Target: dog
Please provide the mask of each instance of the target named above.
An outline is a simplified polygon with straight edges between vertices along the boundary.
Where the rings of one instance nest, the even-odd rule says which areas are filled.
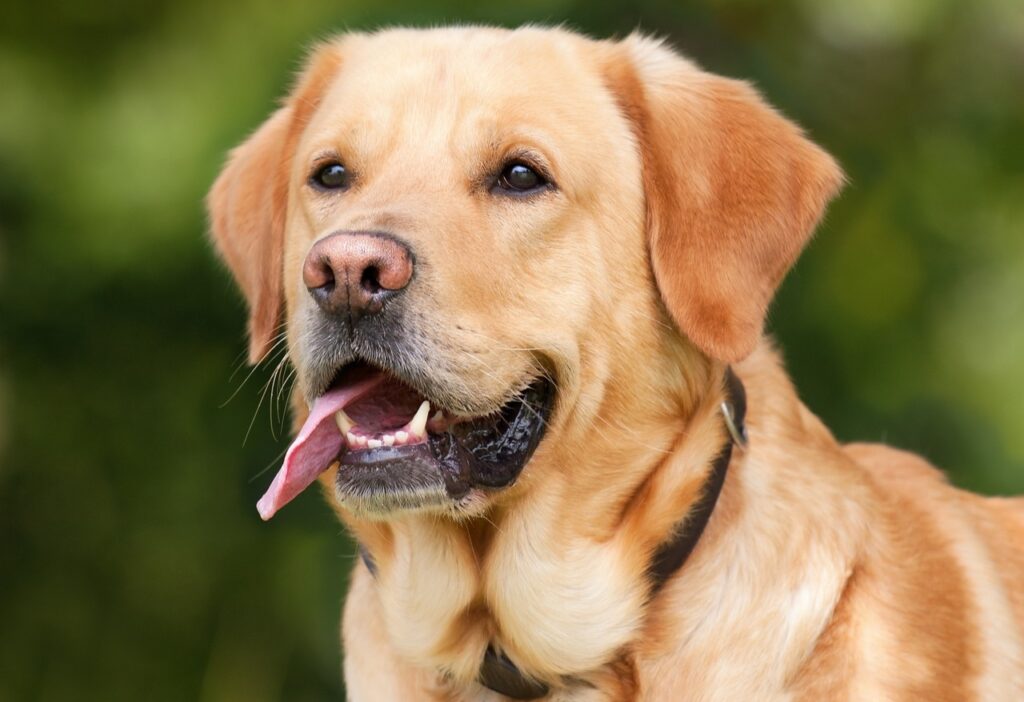
[[[265,520],[317,480],[360,548],[343,615],[344,678],[351,701],[536,699],[582,702],[635,700],[1024,700],[1024,501],[978,497],[954,488],[922,458],[881,445],[841,445],[799,399],[763,329],[767,305],[845,180],[835,161],[745,83],[707,73],[659,41],[635,33],[621,40],[594,40],[563,29],[462,27],[347,34],[316,47],[281,107],[231,155],[208,196],[213,241],[248,301],[250,361],[266,356],[282,323],[297,382],[293,402],[296,438],[258,508]]]

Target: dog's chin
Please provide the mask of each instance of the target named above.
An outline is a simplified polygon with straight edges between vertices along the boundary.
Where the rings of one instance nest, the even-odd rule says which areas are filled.
[[[470,518],[484,512],[491,499],[490,491],[471,486],[460,494],[451,492],[441,475],[442,469],[424,444],[413,450],[380,449],[368,451],[364,457],[353,456],[339,462],[335,480],[335,497],[340,506],[355,517],[373,520],[382,520],[419,513],[450,517],[455,520]]]
[[[394,430],[395,419],[418,404],[421,408],[429,400],[393,375],[349,409],[354,425],[350,433],[358,440],[346,442],[339,454],[334,493],[341,506],[356,516],[379,519],[419,512],[439,513],[458,518],[472,516],[488,503],[495,492],[514,484],[543,438],[554,401],[555,387],[546,377],[535,378],[502,407],[479,417],[457,417],[430,405],[433,416],[424,425],[422,419],[417,426],[415,415],[402,429]]]

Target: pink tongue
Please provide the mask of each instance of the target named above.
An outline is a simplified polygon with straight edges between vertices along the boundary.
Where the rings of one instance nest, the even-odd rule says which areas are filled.
[[[257,508],[262,519],[267,521],[280,509],[316,480],[318,476],[328,468],[338,456],[343,444],[343,438],[334,419],[334,414],[370,391],[384,379],[384,374],[376,374],[352,385],[330,390],[316,400],[307,419],[285,455],[283,464],[267,491],[257,503]]]

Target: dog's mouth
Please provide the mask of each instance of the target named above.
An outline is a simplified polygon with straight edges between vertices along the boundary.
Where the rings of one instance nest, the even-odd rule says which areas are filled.
[[[358,361],[341,368],[328,388],[313,404],[310,413],[287,452],[282,467],[257,505],[261,517],[266,521],[338,461],[336,492],[341,503],[357,511],[382,513],[449,505],[465,497],[474,488],[502,488],[514,482],[544,435],[554,396],[554,385],[544,376],[532,380],[499,410],[477,417],[460,416],[438,405],[395,375]]]

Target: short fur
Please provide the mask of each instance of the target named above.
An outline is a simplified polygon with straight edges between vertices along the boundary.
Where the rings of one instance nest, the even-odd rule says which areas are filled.
[[[799,399],[762,330],[768,302],[843,180],[836,163],[745,84],[708,74],[651,38],[596,42],[563,30],[455,28],[350,34],[320,46],[284,106],[234,154],[210,194],[214,239],[250,303],[251,358],[265,355],[284,305],[290,356],[299,374],[295,419],[305,419],[306,326],[313,307],[299,275],[311,243],[337,228],[397,231],[416,251],[426,292],[411,303],[416,327],[444,385],[468,407],[495,408],[538,369],[556,378],[559,398],[544,440],[516,484],[502,492],[477,492],[454,512],[403,512],[372,520],[337,510],[355,537],[373,555],[378,573],[356,566],[344,614],[345,677],[350,700],[499,700],[474,681],[488,643],[506,652],[524,672],[552,685],[551,700],[1024,700],[1024,508],[1020,501],[983,498],[952,488],[939,472],[915,456],[878,445],[840,445]],[[690,560],[652,599],[645,570],[653,553],[685,516],[726,437],[718,412],[725,364],[731,364],[748,391],[750,448],[735,453],[719,503]],[[517,148],[540,156],[554,174],[558,191],[526,202],[497,197],[481,184]],[[357,179],[345,195],[324,199],[304,186],[312,163],[324,151],[340,153]],[[321,480],[332,496],[333,468]]]

